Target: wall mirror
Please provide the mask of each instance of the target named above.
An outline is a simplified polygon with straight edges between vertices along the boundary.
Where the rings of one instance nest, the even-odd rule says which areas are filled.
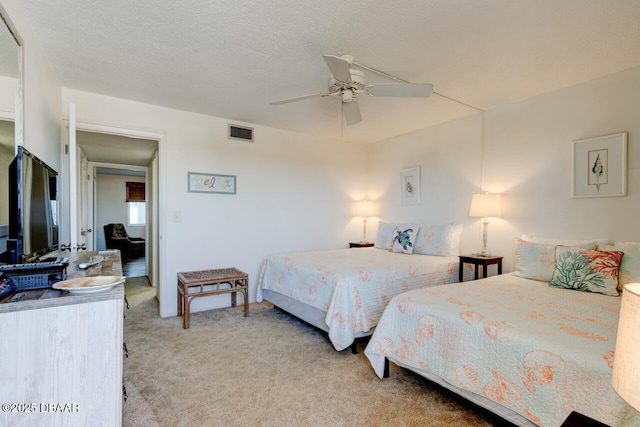
[[[22,125],[22,53],[21,48],[22,42],[6,13],[0,4],[0,181],[3,185],[0,185],[0,238],[6,237],[8,225],[8,188],[6,184],[8,180],[8,167],[15,154],[15,147],[21,139],[23,134]],[[5,247],[0,247],[1,253]]]

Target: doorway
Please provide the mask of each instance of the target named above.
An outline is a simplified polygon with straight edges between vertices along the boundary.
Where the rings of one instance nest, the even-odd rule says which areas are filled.
[[[155,288],[159,300],[161,294],[160,290],[164,274],[160,267],[163,254],[160,232],[163,220],[159,207],[163,204],[162,190],[164,183],[161,177],[161,155],[166,139],[164,134],[94,124],[74,121],[75,159],[75,166],[78,183],[77,205],[76,210],[78,216],[87,217],[87,226],[82,226],[83,219],[79,218],[77,231],[68,230],[97,248],[96,235],[103,233],[102,225],[93,223],[89,226],[90,221],[95,222],[95,191],[93,177],[95,167],[130,170],[145,169],[145,184],[149,198],[147,212],[145,269],[150,282]],[[93,230],[87,237],[81,235],[83,231]],[[71,139],[65,137],[65,148]],[[67,121],[66,128],[71,127]]]
[[[89,223],[86,228],[96,230],[91,235],[92,241],[88,243],[97,251],[112,249],[121,249],[123,273],[126,277],[148,276],[148,263],[147,251],[149,215],[147,206],[152,206],[149,197],[146,193],[148,168],[135,166],[92,162],[88,162],[89,190],[87,199]],[[121,224],[129,237],[133,240],[130,245],[108,239],[107,235],[111,236],[114,229],[112,224]],[[79,136],[79,141],[85,138]]]

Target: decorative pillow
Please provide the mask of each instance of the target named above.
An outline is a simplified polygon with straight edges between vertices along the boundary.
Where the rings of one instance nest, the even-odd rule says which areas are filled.
[[[380,221],[378,225],[378,229],[375,242],[374,247],[381,249],[388,249],[392,246],[393,232],[394,228],[398,224],[394,223],[388,223]]]
[[[444,224],[442,225],[434,225],[420,228],[415,241],[414,253],[429,255],[446,256],[458,256],[463,224]]]
[[[626,283],[640,282],[640,242],[615,242],[614,245],[599,245],[597,250],[610,251],[622,251],[624,256],[620,265],[619,274],[619,283],[618,288],[621,292],[623,287]]]
[[[546,282],[551,282],[556,264],[556,246],[552,245],[528,242],[521,239],[515,238],[515,268],[514,275],[525,278]]]
[[[408,254],[412,254],[414,250],[414,244],[420,227],[416,224],[406,223],[396,225],[393,230],[393,234],[392,245],[389,250],[391,252],[395,252]]]
[[[609,239],[605,238],[584,239],[580,240],[574,240],[551,238],[546,238],[523,234],[522,236],[522,240],[530,242],[558,246],[567,246],[585,248],[593,249],[600,244],[609,244]]]
[[[619,296],[618,287],[618,271],[624,253],[619,251],[601,251],[559,246],[556,249],[556,265],[550,286],[591,292],[595,292],[613,296]]]

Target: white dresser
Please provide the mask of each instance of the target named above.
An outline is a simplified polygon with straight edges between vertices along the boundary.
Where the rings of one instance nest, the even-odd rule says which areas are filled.
[[[123,358],[123,307],[124,285],[120,284],[108,291],[94,294],[72,295],[64,292],[57,297],[45,299],[25,299],[20,301],[0,304],[0,402],[3,406],[0,415],[0,426],[120,426],[122,422],[123,384],[122,370]],[[71,257],[67,278],[82,276],[109,275],[122,275],[119,253],[105,258],[103,265],[87,270],[77,270],[77,266],[92,254],[79,252]]]

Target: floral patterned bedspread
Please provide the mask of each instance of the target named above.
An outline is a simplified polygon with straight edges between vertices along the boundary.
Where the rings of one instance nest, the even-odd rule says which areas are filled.
[[[422,287],[458,282],[458,257],[445,257],[394,253],[374,248],[358,248],[323,251],[300,252],[274,255],[267,258],[259,275],[257,301],[262,301],[262,289],[269,289],[326,312],[325,321],[328,327],[330,340],[338,351],[351,345],[357,333],[370,331],[377,323],[385,307],[394,295]]]
[[[378,376],[382,377],[385,357],[397,364],[418,372],[433,373],[455,387],[483,396],[508,408],[541,426],[559,426],[572,410],[582,413],[612,426],[640,426],[640,416],[616,394],[611,385],[618,316],[621,298],[592,293],[548,287],[548,283],[521,278],[506,274],[472,282],[460,283],[413,291],[396,296],[387,307],[365,351]]]

